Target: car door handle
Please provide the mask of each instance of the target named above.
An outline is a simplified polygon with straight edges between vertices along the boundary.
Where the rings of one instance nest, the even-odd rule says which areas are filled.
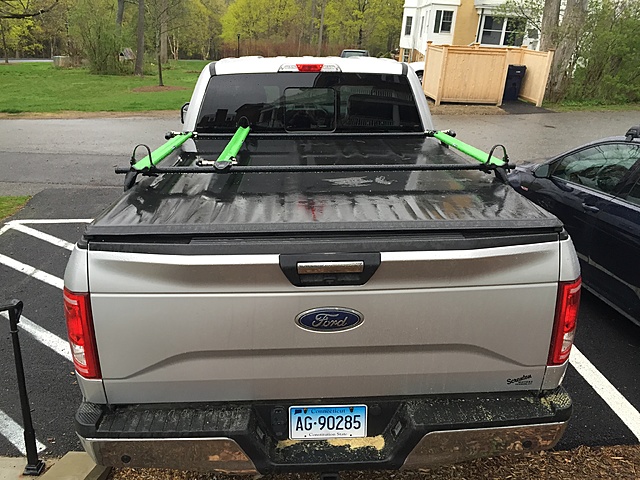
[[[582,207],[585,212],[597,213],[601,210],[598,207],[584,203],[582,203]]]

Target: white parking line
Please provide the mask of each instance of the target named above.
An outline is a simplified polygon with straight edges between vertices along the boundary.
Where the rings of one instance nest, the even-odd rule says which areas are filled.
[[[640,413],[597,369],[574,345],[570,355],[570,363],[608,405],[640,441]]]
[[[26,450],[25,446],[23,428],[0,409],[0,434],[8,440],[19,450],[22,455],[26,455]],[[43,444],[36,440],[36,446],[38,453],[47,449]]]
[[[34,237],[52,244],[56,246],[64,248],[71,251],[73,250],[74,246],[73,244],[64,240],[51,235],[32,228],[24,225],[20,223],[16,223],[10,222],[9,225],[11,229],[15,230]]]
[[[13,220],[6,223],[10,224],[12,223],[25,224],[56,224],[79,223],[89,223],[93,221],[93,219],[22,219],[20,220]]]
[[[37,279],[49,284],[59,289],[63,289],[64,283],[62,279],[31,266],[18,261],[4,255],[0,254],[0,264],[2,264]]]
[[[51,332],[40,326],[23,316],[21,316],[19,320],[19,328],[23,330],[30,335],[36,340],[49,348],[71,362],[73,361],[71,356],[69,343]],[[9,315],[5,312],[1,312],[0,315],[9,320]]]

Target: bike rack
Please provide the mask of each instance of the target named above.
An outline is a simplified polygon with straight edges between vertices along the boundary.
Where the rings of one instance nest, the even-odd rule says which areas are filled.
[[[23,302],[15,299],[10,301],[7,305],[0,305],[0,313],[8,310],[13,347],[17,378],[22,412],[24,429],[24,435],[27,463],[23,474],[29,476],[38,476],[44,471],[45,463],[38,458],[35,433],[33,426],[24,373],[24,368],[18,334],[18,324],[23,308]]]

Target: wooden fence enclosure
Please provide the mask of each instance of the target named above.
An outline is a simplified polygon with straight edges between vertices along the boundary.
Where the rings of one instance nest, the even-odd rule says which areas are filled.
[[[530,50],[525,47],[513,48],[503,48],[481,47],[477,44],[470,46],[433,45],[428,41],[423,81],[423,92],[438,105],[442,102],[471,103],[501,105],[509,65],[523,65],[527,67],[520,89],[519,98],[541,106],[553,57],[553,51],[541,52]]]

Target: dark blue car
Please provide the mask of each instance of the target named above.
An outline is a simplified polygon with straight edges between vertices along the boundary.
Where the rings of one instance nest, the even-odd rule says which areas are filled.
[[[629,129],[626,136],[605,138],[579,147],[541,164],[519,166],[509,177],[510,182],[517,191],[557,216],[563,222],[575,245],[582,268],[583,286],[640,326],[640,126]]]

